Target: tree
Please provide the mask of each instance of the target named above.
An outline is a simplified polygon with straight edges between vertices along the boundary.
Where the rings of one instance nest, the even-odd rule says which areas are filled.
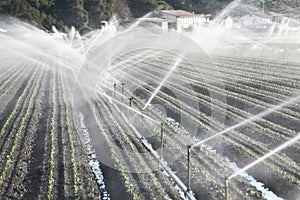
[[[128,4],[130,8],[131,12],[133,15],[133,17],[141,17],[150,12],[154,10],[158,7],[158,3],[157,0],[128,0]]]
[[[216,11],[221,9],[233,0],[0,0],[0,13],[3,15],[8,15],[16,17],[49,29],[50,29],[53,24],[61,30],[66,26],[74,26],[78,29],[84,27],[88,29],[91,28],[100,28],[102,20],[109,20],[113,14],[117,14],[122,19],[127,19],[130,17],[140,17],[156,9],[183,9],[191,12],[193,11],[197,13],[209,13],[214,14]],[[268,6],[267,0],[265,6]]]
[[[101,24],[101,21],[106,20],[107,20],[112,16],[115,9],[114,6],[114,1],[106,0],[85,0],[84,3],[84,7],[88,12],[88,18],[89,20],[88,25],[93,28],[100,28]]]
[[[115,7],[116,7],[116,11],[118,15],[121,19],[128,19],[132,16],[131,15],[130,9],[126,0],[116,0]]]
[[[29,0],[30,5],[34,7],[39,9],[40,8],[48,8],[54,5],[55,1],[56,0]]]
[[[57,0],[55,3],[53,11],[55,17],[64,22],[64,24],[70,27],[73,26],[78,29],[81,27],[85,26],[88,22],[88,13],[84,8],[84,4],[83,0]]]

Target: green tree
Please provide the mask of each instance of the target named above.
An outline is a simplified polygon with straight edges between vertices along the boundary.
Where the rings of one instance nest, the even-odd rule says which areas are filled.
[[[130,9],[126,0],[116,0],[115,5],[116,13],[117,13],[119,18],[124,19],[128,19],[132,16],[131,15]]]
[[[158,7],[158,3],[157,0],[128,0],[128,4],[130,8],[131,12],[134,18],[135,17],[141,17],[149,12],[153,11],[154,10]]]
[[[2,0],[0,4],[0,10],[1,14],[14,16],[15,17],[28,21],[32,23],[39,24],[43,21],[46,16],[42,14],[39,10],[31,6],[27,1],[19,0]]]
[[[41,8],[45,7],[43,8],[48,8],[54,5],[55,1],[56,0],[29,0],[28,3],[29,1],[30,5],[36,8]]]
[[[50,30],[52,25],[54,25],[61,30],[66,26],[74,26],[78,29],[83,27],[88,29],[93,28],[99,28],[102,20],[108,20],[113,14],[117,14],[122,19],[126,19],[130,17],[140,17],[158,8],[161,9],[183,9],[191,12],[193,11],[197,13],[208,13],[215,14],[217,10],[220,10],[233,0],[0,0],[0,14],[12,16],[19,18],[46,28]],[[266,1],[266,6],[270,5]]]
[[[84,7],[88,12],[88,25],[93,28],[100,28],[101,24],[101,21],[106,20],[107,20],[112,16],[115,9],[114,6],[114,1],[106,0],[85,0],[84,3]]]
[[[83,0],[56,0],[53,11],[55,17],[58,19],[63,21],[65,25],[69,26],[69,27],[73,26],[78,29],[81,27],[85,26],[88,22],[88,13],[84,8],[84,4]]]

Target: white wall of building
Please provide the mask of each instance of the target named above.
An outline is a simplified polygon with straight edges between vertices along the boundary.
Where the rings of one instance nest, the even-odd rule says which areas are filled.
[[[166,13],[162,13],[162,18],[170,21],[171,22],[175,22],[176,24],[176,29],[179,31],[186,29],[193,25],[201,25],[201,24],[209,22],[210,18],[204,15],[200,15],[194,14],[183,16],[177,16]],[[162,24],[163,28],[167,28],[165,27],[167,26],[163,25]]]

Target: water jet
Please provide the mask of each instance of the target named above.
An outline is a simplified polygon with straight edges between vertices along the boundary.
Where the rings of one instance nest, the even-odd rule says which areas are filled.
[[[283,144],[279,146],[273,150],[261,157],[252,162],[243,168],[231,175],[227,178],[225,180],[225,200],[228,200],[228,185],[230,180],[235,177],[253,167],[271,156],[280,151],[286,148],[295,143],[299,140],[300,140],[300,133],[298,133],[298,135],[293,138],[292,138]]]

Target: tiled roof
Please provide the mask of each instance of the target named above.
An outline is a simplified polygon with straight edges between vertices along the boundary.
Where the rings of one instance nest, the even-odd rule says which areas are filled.
[[[167,14],[172,15],[178,17],[187,16],[191,16],[194,14],[183,10],[164,10],[161,12]]]

